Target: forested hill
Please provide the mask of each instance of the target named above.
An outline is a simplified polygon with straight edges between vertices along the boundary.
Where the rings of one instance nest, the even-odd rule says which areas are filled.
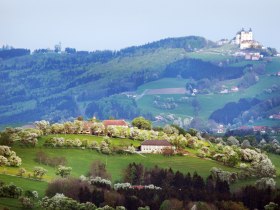
[[[37,119],[46,118],[54,121],[81,114],[86,107],[84,107],[87,103],[100,98],[124,91],[135,90],[136,87],[148,81],[159,78],[167,65],[185,56],[185,53],[206,47],[214,46],[214,43],[201,37],[189,36],[191,37],[173,38],[165,39],[140,46],[126,48],[117,52],[113,51],[96,51],[92,52],[82,51],[77,51],[73,48],[66,48],[64,53],[57,50],[52,51],[45,49],[39,49],[30,54],[30,50],[22,49],[0,49],[0,124],[23,123]]]
[[[49,120],[53,122],[67,119],[81,115],[91,118],[93,114],[100,118],[113,117],[130,119],[141,114],[152,118],[152,113],[144,112],[138,107],[133,99],[118,95],[113,95],[127,91],[135,91],[137,87],[145,83],[165,77],[201,78],[208,78],[221,80],[226,79],[233,79],[242,76],[245,66],[220,65],[221,62],[201,60],[192,55],[196,52],[207,49],[216,49],[215,43],[198,36],[189,36],[178,38],[169,38],[139,46],[130,47],[117,51],[77,51],[73,48],[66,48],[62,53],[58,47],[54,50],[38,49],[32,53],[27,49],[0,49],[0,127],[12,124],[22,124],[41,119]]]

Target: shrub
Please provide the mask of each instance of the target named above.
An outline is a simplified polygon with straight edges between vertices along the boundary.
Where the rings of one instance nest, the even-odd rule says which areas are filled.
[[[42,178],[47,172],[47,170],[42,167],[34,167],[33,172],[33,177],[36,178],[42,179]]]
[[[263,178],[262,178],[258,180],[257,180],[255,184],[257,188],[261,190],[261,189],[265,189],[264,190],[269,188],[271,189],[275,189],[276,187],[276,183],[274,179],[273,178],[265,177]]]
[[[17,167],[21,165],[22,163],[21,157],[20,159],[18,156],[12,156],[8,158],[9,165],[12,166],[16,166]]]
[[[24,168],[19,168],[17,176],[18,175],[19,176],[24,176],[22,175],[26,173],[26,169]]]
[[[1,155],[0,156],[0,166],[4,166],[8,164],[8,159],[5,157]]]
[[[97,160],[93,162],[92,162],[90,166],[90,170],[88,175],[94,177],[100,177],[106,179],[111,179],[111,175],[107,172],[105,164],[98,160]]]
[[[165,156],[173,156],[174,154],[174,150],[172,148],[166,147],[162,149],[162,154]]]
[[[240,144],[238,140],[235,138],[235,137],[231,136],[227,138],[227,142],[226,143],[230,146],[234,145],[239,146]]]
[[[198,151],[197,149],[197,154],[196,155],[201,158],[205,158],[206,156],[206,154],[203,150],[199,149]]]
[[[41,164],[50,165],[48,166],[56,167],[60,165],[66,165],[67,163],[67,161],[65,157],[58,156],[56,157],[52,157],[48,156],[45,152],[41,151],[40,151],[38,152],[37,152],[35,157],[35,161]]]
[[[73,209],[77,210],[81,210],[88,209],[92,210],[96,209],[96,206],[92,203],[87,202],[81,204],[71,198],[69,198],[63,195],[64,194],[59,194],[57,193],[56,195],[50,198],[49,197],[45,197],[40,201],[40,205],[43,209],[54,210],[60,209],[67,210],[73,210]]]
[[[110,180],[104,179],[100,177],[91,177],[89,181],[90,184],[95,185],[101,187],[111,187],[112,184]]]
[[[237,173],[232,172],[224,171],[221,169],[214,167],[210,170],[211,174],[214,180],[217,180],[218,179],[222,181],[225,181],[229,184],[233,183],[238,180],[238,176]]]
[[[34,207],[34,201],[32,200],[28,197],[22,196],[23,197],[19,197],[19,200],[23,208],[28,209],[33,209]]]
[[[6,156],[6,157],[11,155],[11,152],[10,147],[2,145],[0,147],[0,156]]]
[[[17,198],[22,195],[23,190],[19,187],[15,186],[17,185],[11,184],[7,184],[9,185],[2,185],[0,188],[0,197],[6,197]]]
[[[138,129],[150,130],[152,126],[151,122],[148,120],[147,120],[143,117],[136,117],[138,118],[134,118],[132,121],[132,125],[135,127],[140,128]]]
[[[63,178],[69,176],[72,170],[72,169],[71,167],[67,167],[65,166],[59,165],[56,172],[56,175],[59,175]]]

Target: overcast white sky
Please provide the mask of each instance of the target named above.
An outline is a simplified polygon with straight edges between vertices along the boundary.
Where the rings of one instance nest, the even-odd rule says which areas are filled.
[[[35,49],[38,48],[51,48],[60,41],[63,47],[74,47],[80,50],[87,50],[118,49],[133,45],[139,45],[169,37],[176,37],[192,35],[196,35],[203,36],[211,40],[215,41],[222,38],[232,38],[242,27],[247,28],[251,27],[254,33],[255,39],[265,45],[275,47],[280,51],[280,0],[267,0],[263,1],[259,0],[205,0],[0,0],[0,45],[7,44],[16,47]]]

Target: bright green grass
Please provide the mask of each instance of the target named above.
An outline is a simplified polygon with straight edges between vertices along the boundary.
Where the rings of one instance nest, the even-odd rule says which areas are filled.
[[[82,141],[87,140],[89,144],[90,143],[94,141],[99,142],[100,144],[103,139],[103,137],[99,136],[88,135],[74,134],[61,134],[57,135],[53,134],[55,135],[51,135],[40,137],[38,141],[38,146],[43,146],[44,141],[53,137],[62,137],[66,139],[78,139]],[[128,146],[132,145],[136,147],[140,146],[141,142],[136,140],[127,139],[115,138],[110,138],[112,145],[117,146]]]
[[[215,110],[223,108],[227,103],[232,102],[238,102],[242,98],[246,98],[259,97],[260,99],[273,97],[270,95],[263,96],[262,92],[264,89],[271,88],[271,86],[275,84],[279,84],[279,78],[265,75],[262,75],[257,83],[244,90],[242,90],[236,93],[222,94],[196,95],[196,97],[199,102],[201,108],[197,116],[207,121],[209,117]],[[193,109],[189,103],[181,104],[177,104],[179,105],[176,109],[168,110],[160,109],[153,106],[154,96],[150,95],[146,95],[137,101],[138,106],[145,111],[148,111],[154,114],[167,113],[172,113],[177,115],[186,116],[193,116]],[[171,86],[178,81],[174,78],[168,78],[155,81],[141,86],[141,90],[148,89],[178,87],[183,84],[178,83],[178,86]],[[223,84],[230,87],[238,84],[239,79],[234,80],[224,81],[223,80]],[[183,96],[179,95],[173,94],[175,95],[160,95],[162,99],[172,97],[175,99]]]
[[[232,56],[224,55],[221,54],[216,52],[192,52],[194,53],[190,53],[189,52],[188,57],[192,58],[199,59],[206,61],[217,62],[232,58]]]
[[[184,116],[192,116],[193,114],[193,109],[191,105],[187,103],[183,104],[184,103],[180,103],[178,107],[174,109],[170,110],[166,110],[158,108],[154,106],[153,107],[154,95],[146,95],[137,101],[138,106],[145,111],[151,112],[154,114],[167,113],[171,113]],[[172,95],[166,94],[168,95],[161,95],[159,96],[163,99],[173,97],[175,100],[180,98],[184,96],[182,95]]]
[[[21,209],[21,205],[19,201],[17,199],[11,198],[2,198],[1,196],[0,201],[0,209],[8,208],[10,210],[16,210]]]
[[[14,147],[13,149],[23,160],[22,167],[26,168],[30,173],[35,166],[42,166],[48,170],[48,174],[44,177],[44,181],[38,181],[20,177],[0,174],[0,179],[6,183],[12,182],[18,186],[22,187],[25,190],[34,190],[38,191],[40,196],[43,196],[46,188],[48,182],[57,177],[54,168],[39,164],[34,161],[35,156],[38,151],[42,150],[50,156],[64,156],[68,162],[68,165],[73,168],[71,176],[78,177],[81,175],[86,175],[91,163],[95,160],[99,160],[106,164],[107,170],[112,176],[112,181],[116,182],[122,180],[123,169],[127,167],[128,164],[133,162],[142,163],[145,167],[150,168],[156,165],[162,168],[171,168],[175,171],[178,170],[186,174],[188,172],[192,173],[195,171],[200,175],[205,178],[210,174],[210,169],[213,167],[217,167],[229,171],[238,171],[238,169],[225,166],[215,161],[206,159],[201,159],[190,155],[186,156],[180,156],[166,157],[156,154],[145,154],[145,157],[136,154],[132,155],[109,155],[111,156],[104,155],[93,150],[71,149],[38,148],[40,147],[30,148],[26,148]],[[278,186],[280,187],[280,155],[270,154],[269,155],[277,170],[277,176],[276,181]],[[231,186],[231,190],[235,191],[248,184],[254,184],[257,179],[240,180]],[[20,204],[14,199],[4,199],[0,201],[0,207],[7,206],[13,209],[18,209]],[[16,173],[17,169],[10,167],[6,167],[6,173]],[[191,154],[195,154],[195,150],[187,149]],[[74,138],[78,135],[68,135]],[[42,141],[50,136],[42,138],[41,141]],[[0,173],[2,173],[3,167],[0,168]],[[77,136],[81,139],[81,135]]]
[[[77,177],[81,175],[86,175],[89,169],[90,164],[95,160],[99,160],[105,163],[107,166],[108,171],[112,174],[112,181],[121,180],[122,176],[122,170],[130,163],[134,162],[141,163],[147,167],[152,167],[157,164],[159,167],[168,168],[170,167],[174,170],[178,170],[184,173],[197,171],[201,176],[206,177],[209,175],[209,172],[212,167],[218,167],[222,168],[226,170],[235,171],[236,169],[224,166],[215,161],[209,160],[205,160],[195,157],[187,156],[183,156],[165,157],[161,155],[156,155],[148,154],[144,157],[137,154],[131,155],[104,155],[92,150],[68,149],[46,149],[42,150],[50,156],[62,156],[66,158],[68,162],[67,165],[73,167],[72,175]],[[23,167],[30,171],[36,166],[41,165],[34,161],[36,153],[41,149],[15,148],[16,153],[24,160],[22,166]],[[46,175],[47,180],[51,180],[52,178],[56,177],[54,168],[43,165],[42,166],[48,170],[47,177]],[[8,167],[7,172],[10,172],[9,169]]]
[[[185,88],[186,84],[188,80],[186,79],[168,78],[164,78],[151,82],[147,83],[138,87],[137,91],[138,93],[142,93],[145,89],[151,89],[168,88]]]
[[[23,209],[21,204],[18,199],[12,198],[1,198],[0,201],[0,208],[1,210],[5,208],[4,207],[9,209],[10,210],[16,210]],[[42,210],[41,206],[40,208],[36,199],[35,203],[35,207],[32,209],[37,210]]]
[[[42,197],[45,195],[45,190],[47,186],[47,182],[43,181],[34,180],[26,178],[24,178],[16,176],[12,176],[8,175],[0,174],[0,180],[7,184],[12,183],[13,183],[17,186],[22,188],[24,191],[29,190],[34,191],[34,190],[38,192],[39,196]]]

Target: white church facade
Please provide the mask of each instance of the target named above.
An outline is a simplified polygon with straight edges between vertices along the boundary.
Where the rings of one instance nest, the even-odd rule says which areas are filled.
[[[251,28],[247,31],[242,28],[243,29],[238,32],[237,33],[234,40],[236,44],[240,46],[240,49],[257,48],[262,46],[258,43],[258,42],[253,39],[253,33]]]

